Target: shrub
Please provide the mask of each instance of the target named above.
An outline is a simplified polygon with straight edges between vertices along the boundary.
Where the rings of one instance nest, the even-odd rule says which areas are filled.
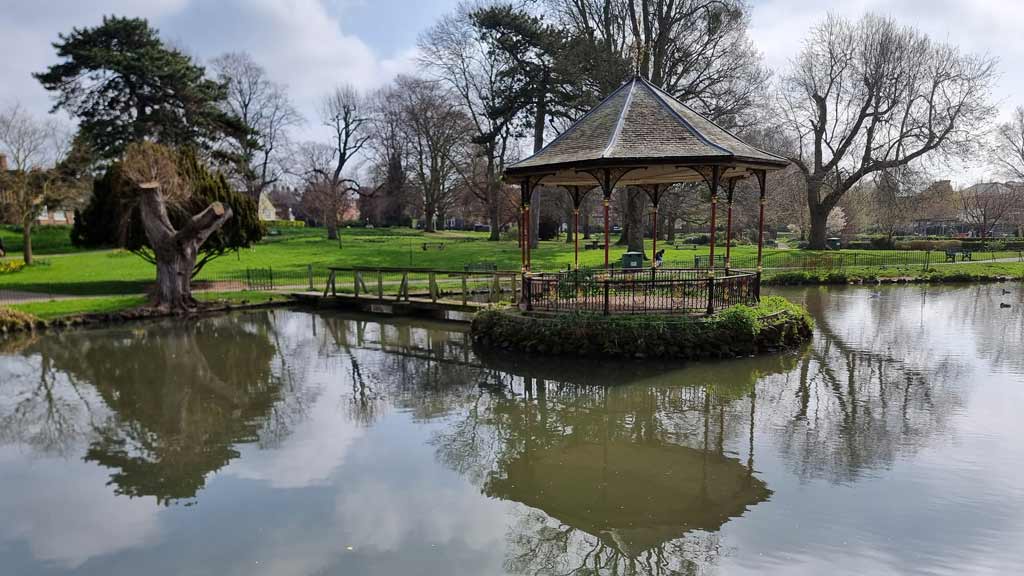
[[[557,219],[544,215],[539,219],[538,234],[538,238],[541,240],[552,240],[557,236],[560,224],[560,223]]]
[[[0,262],[0,274],[9,274],[17,272],[23,269],[25,265],[22,260],[12,260],[8,261]]]
[[[35,316],[8,308],[4,307],[0,307],[0,333],[4,333],[28,330],[32,329],[39,321]]]

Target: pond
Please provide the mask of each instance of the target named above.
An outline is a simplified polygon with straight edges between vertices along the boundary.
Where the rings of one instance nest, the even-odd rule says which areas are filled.
[[[1024,352],[1024,292],[1020,285],[776,290],[807,305],[818,322],[814,340],[803,349],[779,355],[683,365],[533,359],[474,350],[461,325],[284,310],[238,313],[189,323],[167,322],[48,334],[0,342],[0,573],[16,575],[57,574],[709,574],[1024,573]]]

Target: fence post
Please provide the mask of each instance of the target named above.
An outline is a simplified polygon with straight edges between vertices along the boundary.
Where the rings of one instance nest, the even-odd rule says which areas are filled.
[[[714,298],[715,280],[714,276],[708,277],[708,297],[707,314],[711,316],[714,312]]]
[[[604,294],[603,311],[604,315],[608,315],[610,311],[610,304],[609,300],[610,296],[609,281],[607,278],[604,281]]]
[[[927,250],[926,252],[926,256],[925,261],[924,270],[928,269],[930,265],[930,258],[931,250]]]
[[[526,301],[526,311],[532,311],[532,285],[527,277],[525,273],[522,276],[522,288],[524,300]]]
[[[430,272],[428,279],[428,287],[432,303],[437,301],[437,293],[436,276],[435,272]]]
[[[268,267],[269,280],[269,284],[270,284],[269,288],[272,292],[275,288],[272,267]]]
[[[378,299],[382,302],[384,298],[383,287],[382,271],[378,270],[377,273],[377,277]]]
[[[463,306],[467,306],[468,295],[468,291],[467,278],[466,274],[463,274],[461,279],[462,293],[462,302]]]
[[[308,288],[311,292],[315,290],[314,286],[313,273],[313,268],[312,264],[307,265],[308,284]]]

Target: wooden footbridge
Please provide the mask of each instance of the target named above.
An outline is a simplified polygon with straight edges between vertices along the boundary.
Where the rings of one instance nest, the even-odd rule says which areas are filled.
[[[521,273],[517,271],[502,271],[486,266],[470,266],[463,270],[451,270],[416,268],[368,267],[331,267],[323,291],[291,293],[294,298],[322,306],[348,308],[369,312],[398,315],[427,315],[456,320],[466,320],[465,313],[472,313],[497,303],[517,303],[521,292]]]

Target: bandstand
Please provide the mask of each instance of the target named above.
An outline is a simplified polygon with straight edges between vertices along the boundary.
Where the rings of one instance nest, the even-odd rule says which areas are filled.
[[[521,185],[520,237],[523,284],[521,307],[531,311],[564,312],[709,314],[735,303],[756,304],[760,296],[767,172],[786,167],[788,160],[756,148],[707,119],[638,75],[625,83],[545,147],[532,156],[505,169],[506,180]],[[616,269],[609,264],[609,204],[615,190],[631,188],[643,190],[652,201],[654,250],[657,251],[657,218],[659,202],[674,184],[705,182],[710,192],[709,258],[706,268],[649,268],[640,270]],[[555,273],[532,271],[529,236],[530,196],[538,186],[563,188],[573,202],[574,269]],[[757,181],[760,198],[756,270],[735,270],[731,268],[732,210],[736,182],[752,176]],[[579,209],[587,195],[598,189],[603,197],[604,225],[604,269],[588,270],[579,268]],[[719,192],[724,188],[726,204],[726,245],[721,273],[716,272],[716,238]]]

